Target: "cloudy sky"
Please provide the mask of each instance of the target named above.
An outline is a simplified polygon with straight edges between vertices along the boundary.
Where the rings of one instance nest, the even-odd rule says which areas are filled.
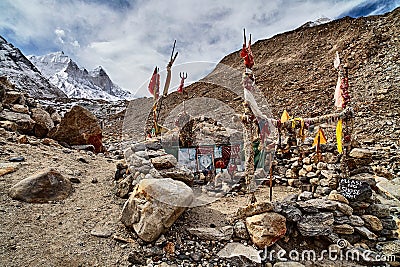
[[[175,64],[178,68],[173,70],[173,78],[172,87],[177,86],[180,71],[184,70],[189,72],[188,82],[197,80],[206,74],[214,65],[226,55],[241,48],[243,28],[252,33],[254,41],[271,37],[276,34],[296,28],[308,21],[312,21],[322,17],[334,19],[349,15],[354,17],[385,13],[392,10],[400,5],[400,0],[259,0],[249,1],[225,0],[221,1],[209,0],[174,0],[170,1],[154,0],[0,0],[0,35],[22,50],[25,55],[39,55],[62,50],[81,66],[91,70],[101,64],[115,82],[139,96],[149,95],[146,88],[148,80],[156,64],[163,70],[168,62],[173,42],[176,38],[179,55]]]

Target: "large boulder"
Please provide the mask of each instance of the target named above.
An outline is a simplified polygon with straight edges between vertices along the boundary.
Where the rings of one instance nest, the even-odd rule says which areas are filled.
[[[17,125],[17,129],[19,132],[28,134],[31,133],[34,127],[35,123],[35,121],[31,119],[31,117],[27,114],[20,113],[3,110],[0,114],[0,120],[10,121],[15,123]]]
[[[66,113],[62,119],[60,124],[56,127],[49,133],[49,137],[55,139],[55,140],[64,142],[70,145],[83,145],[90,144],[94,146],[96,153],[104,151],[104,147],[102,143],[102,130],[97,119],[91,112],[84,108],[80,106],[74,106],[70,111]]]
[[[273,212],[267,212],[265,213],[256,215],[246,218],[246,225],[252,241],[258,248],[262,249],[269,246],[273,244],[285,235],[286,231],[286,221],[285,217],[277,213]]]
[[[72,190],[72,185],[70,181],[62,176],[59,172],[53,169],[49,169],[33,175],[21,181],[16,184],[11,188],[9,193],[10,197],[14,199],[32,203],[45,203],[49,201],[61,200],[67,198],[71,194]]]
[[[31,117],[36,123],[34,127],[34,134],[39,138],[44,138],[54,126],[54,123],[49,113],[44,110],[40,108],[34,108],[30,110],[32,111]]]
[[[193,200],[193,193],[192,189],[182,182],[170,179],[169,177],[164,179],[145,179],[140,181],[129,198],[124,205],[121,217],[122,223],[127,227],[134,230],[141,239],[147,242],[152,242],[158,239],[161,234],[165,232],[190,205]]]

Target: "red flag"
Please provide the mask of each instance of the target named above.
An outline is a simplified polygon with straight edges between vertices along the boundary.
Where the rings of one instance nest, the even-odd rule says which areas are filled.
[[[153,74],[148,87],[149,91],[154,97],[156,99],[158,99],[159,94],[160,76],[158,72],[158,68],[156,66],[153,73]]]
[[[251,49],[251,41],[249,41],[248,46],[247,48],[245,43],[244,42],[240,55],[244,60],[244,63],[247,68],[250,69],[253,67],[254,63],[254,58]]]
[[[181,81],[177,91],[180,93],[183,93],[184,82],[185,78],[181,78]]]

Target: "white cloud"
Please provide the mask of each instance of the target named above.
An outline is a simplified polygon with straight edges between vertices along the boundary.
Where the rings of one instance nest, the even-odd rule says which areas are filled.
[[[155,65],[163,69],[168,62],[173,41],[177,38],[177,50],[179,54],[176,64],[197,61],[217,62],[225,56],[241,47],[243,28],[252,33],[254,41],[268,38],[275,34],[296,28],[306,22],[323,16],[334,18],[364,1],[360,0],[310,0],[306,1],[294,0],[247,1],[179,0],[169,1],[155,0],[132,2],[129,8],[109,7],[109,2],[93,1],[87,2],[75,0],[67,1],[35,0],[31,1],[15,0],[6,0],[0,12],[0,30],[7,29],[15,32],[14,39],[23,47],[32,40],[38,44],[37,55],[49,47],[62,49],[81,65],[89,69],[102,65],[114,81],[124,88],[136,91],[150,76]],[[192,68],[193,74],[189,77],[197,77],[205,71]],[[137,96],[148,95],[146,88],[141,88]],[[180,75],[175,70],[173,83],[177,83]],[[210,63],[205,65],[210,69]]]

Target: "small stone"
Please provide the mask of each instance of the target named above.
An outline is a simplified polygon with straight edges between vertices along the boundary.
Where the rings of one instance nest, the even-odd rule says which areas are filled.
[[[337,233],[338,234],[353,234],[354,232],[354,227],[351,226],[347,224],[341,224],[339,225],[334,225],[333,228],[333,232]]]
[[[350,151],[349,156],[354,158],[361,159],[371,158],[373,152],[367,149],[358,148],[354,148]]]
[[[220,241],[224,240],[226,241],[231,239],[233,234],[233,227],[231,226],[223,226],[225,227],[213,228],[189,228],[188,230],[191,234],[195,235],[200,238],[205,240],[209,240]]]
[[[261,263],[261,258],[258,251],[252,247],[251,246],[247,246],[240,243],[232,242],[234,243],[229,243],[222,249],[217,253],[217,256],[221,258],[227,258],[238,257],[242,256],[245,257],[250,260],[257,263]]]
[[[16,163],[0,163],[0,177],[7,174],[14,172],[18,169],[18,165],[17,167]]]
[[[310,184],[314,186],[318,186],[319,184],[319,178],[311,178],[310,180]]]
[[[110,237],[112,234],[112,232],[106,229],[94,229],[89,233],[92,235],[97,237],[106,238]]]
[[[327,168],[327,163],[323,162],[318,162],[317,165],[317,169],[320,170],[326,170]]]
[[[73,183],[81,183],[81,182],[78,178],[74,177],[72,177],[68,179]]]
[[[378,238],[376,234],[375,234],[369,230],[364,226],[359,226],[361,227],[355,227],[355,230],[363,236],[371,240],[376,240]]]
[[[96,184],[94,183],[98,183],[98,181],[96,177],[94,177],[91,181],[91,183]]]
[[[304,267],[306,266],[298,262],[284,261],[286,262],[278,262],[273,265],[273,267]]]
[[[346,215],[351,216],[353,212],[353,208],[346,204],[341,202],[337,202],[337,209]]]
[[[311,165],[304,165],[303,167],[307,172],[311,172],[313,170],[313,166]]]
[[[20,135],[17,139],[17,143],[22,144],[28,144],[29,142],[28,137],[25,135]]]
[[[383,228],[382,224],[378,217],[377,217],[373,215],[363,215],[361,216],[365,223],[365,226],[372,231],[378,232],[382,230]]]
[[[349,201],[342,195],[338,193],[334,190],[333,192],[332,190],[328,196],[328,199],[331,200],[337,201],[347,204],[349,204]]]
[[[236,222],[234,226],[234,235],[239,238],[246,240],[250,239],[249,238],[249,234],[246,227],[245,223],[242,221],[240,220]]]
[[[299,193],[298,199],[301,200],[309,200],[313,198],[313,193],[308,191],[306,191],[302,192],[300,195]]]
[[[303,168],[301,170],[300,168],[299,175],[300,176],[306,176],[307,175],[307,171]]]
[[[359,216],[355,215],[351,215],[350,217],[349,215],[350,224],[354,226],[363,226],[364,224],[364,223],[363,219]]]
[[[8,160],[11,162],[21,162],[25,161],[25,158],[22,156],[18,156],[20,157],[13,157]]]

